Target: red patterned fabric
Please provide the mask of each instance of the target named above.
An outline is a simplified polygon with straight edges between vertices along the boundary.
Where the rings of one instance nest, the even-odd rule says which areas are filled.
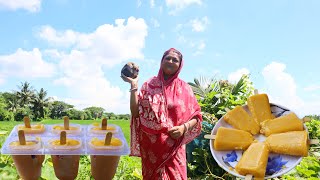
[[[186,166],[186,158],[185,145],[191,141],[201,133],[201,127],[202,117],[200,113],[201,111],[191,88],[188,84],[177,77],[183,65],[182,57],[181,60],[180,67],[174,76],[165,81],[163,77],[163,72],[161,67],[157,76],[152,78],[143,84],[138,96],[139,100],[139,118],[131,118],[131,155],[136,156],[140,156],[142,160],[142,171],[144,179],[187,179]],[[171,138],[168,133],[169,129],[187,122],[193,118],[198,119],[197,123],[192,129],[188,131],[180,138],[176,140]],[[175,49],[171,49],[166,52],[162,58],[163,59],[168,52]]]

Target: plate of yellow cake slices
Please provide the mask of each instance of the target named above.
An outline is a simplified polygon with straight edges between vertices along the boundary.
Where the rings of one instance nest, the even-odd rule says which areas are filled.
[[[238,106],[226,113],[217,123],[214,127],[211,133],[210,148],[212,154],[217,163],[225,170],[235,176],[242,178],[248,176],[252,176],[256,179],[266,179],[278,177],[289,171],[299,164],[303,157],[308,155],[308,134],[307,129],[302,120],[297,117],[295,113],[291,111],[286,107],[269,102],[267,94],[257,94],[249,97],[246,105],[242,106]]]

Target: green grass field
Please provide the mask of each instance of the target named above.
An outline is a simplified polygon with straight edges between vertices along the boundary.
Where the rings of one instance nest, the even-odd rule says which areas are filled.
[[[141,165],[140,158],[127,156],[121,156],[117,172],[114,179],[141,179]],[[0,154],[0,179],[18,179],[17,173],[14,166],[10,156]],[[87,179],[89,180],[93,179],[90,173],[90,162],[87,156],[81,156],[78,175],[77,180],[83,179]],[[24,122],[12,122],[2,121],[0,127],[0,149],[6,138],[14,127],[14,126],[18,124],[22,124]],[[58,180],[55,176],[53,170],[52,164],[50,156],[46,156],[46,159],[43,165],[42,170],[42,180]],[[123,133],[129,145],[130,143],[130,121],[122,120],[108,120],[108,124],[114,124],[120,126]],[[83,125],[95,123],[99,123],[102,121],[94,120],[70,120],[70,123],[81,124]],[[47,119],[40,122],[32,122],[32,123],[55,124],[59,124],[63,123],[63,120],[57,120]]]

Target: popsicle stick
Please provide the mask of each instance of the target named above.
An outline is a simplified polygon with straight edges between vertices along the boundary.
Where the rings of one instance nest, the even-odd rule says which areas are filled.
[[[204,135],[204,138],[207,139],[215,139],[216,137],[216,135],[206,134],[208,135]]]
[[[65,130],[69,130],[69,117],[68,116],[64,116],[63,120],[64,118],[64,128]]]
[[[260,94],[259,93],[257,89],[256,88],[254,91],[254,95]]]
[[[320,140],[318,139],[310,139],[309,142],[309,144],[319,144],[320,142]]]
[[[60,136],[60,145],[65,145],[66,143],[66,131],[61,131]]]
[[[105,137],[105,141],[104,145],[110,145],[112,137],[112,132],[108,132]]]
[[[28,116],[24,116],[23,120],[26,128],[31,128],[30,122],[30,118]]]
[[[101,127],[102,130],[106,130],[107,128],[107,118],[103,118],[102,120]]]
[[[18,136],[20,145],[26,145],[25,135],[23,130],[19,130],[18,132]]]
[[[253,176],[249,174],[250,175],[246,175],[245,178],[245,180],[250,180],[254,177]]]

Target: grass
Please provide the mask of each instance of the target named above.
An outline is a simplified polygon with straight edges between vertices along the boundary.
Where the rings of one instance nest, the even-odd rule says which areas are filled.
[[[141,163],[140,158],[127,156],[121,156],[119,164],[116,175],[115,175],[114,179],[141,179]],[[0,127],[0,148],[3,143],[15,125],[21,124],[24,122],[15,122],[17,121],[10,122],[6,121],[2,121]],[[90,175],[90,161],[87,160],[89,158],[86,156],[81,156],[81,162],[79,168],[79,173],[77,179],[78,180],[85,178],[86,179],[93,179]],[[3,163],[2,159],[4,159],[9,156],[0,154],[0,166],[10,170],[2,171],[0,167],[0,178],[1,180],[4,175],[9,174],[16,176],[17,173],[13,164],[11,157],[9,162]],[[120,126],[121,129],[129,145],[130,142],[130,121],[124,120],[108,120],[108,124],[114,124]],[[50,158],[50,156],[46,156],[46,160],[42,168],[42,179],[46,179],[59,180],[55,177],[53,169],[52,164],[46,163]],[[94,123],[101,123],[101,120],[70,120],[70,123],[78,124],[87,125]],[[59,124],[63,123],[63,120],[46,119],[39,122],[32,122],[32,123],[55,124]],[[134,178],[134,176],[140,176],[140,178]],[[85,162],[85,159],[89,162]]]

